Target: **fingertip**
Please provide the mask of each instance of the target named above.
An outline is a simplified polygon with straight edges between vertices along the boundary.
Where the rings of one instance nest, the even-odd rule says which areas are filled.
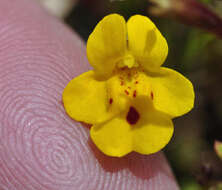
[[[162,152],[146,156],[147,155],[141,155],[137,153],[133,152],[121,158],[113,157],[109,157],[100,152],[89,138],[88,143],[96,159],[106,174],[102,173],[105,182],[106,176],[108,174],[114,177],[114,179],[116,175],[120,177],[117,185],[115,180],[110,183],[111,190],[118,190],[127,189],[132,190],[130,189],[137,190],[147,189],[158,190],[178,190],[179,188],[171,169],[165,157]]]

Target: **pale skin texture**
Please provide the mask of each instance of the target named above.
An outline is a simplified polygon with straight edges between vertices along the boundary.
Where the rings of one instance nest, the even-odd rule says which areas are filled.
[[[89,129],[74,121],[67,116],[62,105],[62,91],[70,80],[81,73],[87,71],[89,68],[85,53],[85,46],[78,36],[56,19],[46,13],[35,1],[25,0],[0,0],[0,7],[0,189],[7,190],[118,190],[176,190],[178,187],[167,162],[162,153],[146,156],[133,153],[123,158],[113,158],[105,156],[94,146],[89,138]]]

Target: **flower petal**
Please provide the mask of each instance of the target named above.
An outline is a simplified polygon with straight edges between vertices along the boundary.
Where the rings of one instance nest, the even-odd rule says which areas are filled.
[[[92,124],[96,123],[101,122],[109,118],[112,113],[108,112],[107,106],[108,104],[106,88],[106,83],[103,81],[98,81],[94,79],[95,75],[93,71],[89,71],[75,78],[68,84],[64,90],[63,95],[63,100],[65,109],[69,116],[78,121],[81,121]]]
[[[165,39],[161,34],[153,22],[148,18],[144,16],[139,15],[135,15],[130,18],[127,23],[128,33],[128,43],[129,49],[131,52],[136,58],[145,70],[150,70],[153,68],[160,67],[158,66],[162,65],[166,58],[168,53],[168,47],[167,43]]]
[[[116,117],[110,121],[107,122],[100,125],[95,125],[91,128],[90,133],[91,137],[93,141],[100,150],[105,154],[110,156],[121,157],[132,151],[132,135],[131,126],[126,122],[125,118],[121,117]]]
[[[97,75],[102,77],[106,77],[110,76],[115,66],[117,61],[125,54],[126,48],[126,23],[123,17],[117,14],[112,14],[103,18],[97,25],[92,33],[89,37],[87,44],[87,54],[89,62],[94,68]]]
[[[171,69],[161,67],[158,74],[154,74],[150,77],[152,85],[153,91],[153,104],[156,109],[173,117],[181,116],[182,115],[188,112],[193,108],[194,104],[194,92],[192,83],[189,80],[179,73]]]
[[[149,111],[146,116],[143,116],[138,124],[139,126],[134,128],[133,133],[133,150],[142,154],[151,154],[159,151],[168,144],[173,134],[174,128],[171,119],[162,113],[156,111]]]

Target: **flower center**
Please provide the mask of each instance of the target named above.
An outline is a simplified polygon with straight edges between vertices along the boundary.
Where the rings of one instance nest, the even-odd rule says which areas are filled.
[[[140,117],[139,113],[138,112],[135,108],[131,106],[127,114],[126,119],[129,124],[133,125],[137,123]]]
[[[134,57],[130,54],[126,54],[117,64],[117,65],[119,68],[128,67],[128,68],[137,67],[139,66],[137,62],[136,62]]]

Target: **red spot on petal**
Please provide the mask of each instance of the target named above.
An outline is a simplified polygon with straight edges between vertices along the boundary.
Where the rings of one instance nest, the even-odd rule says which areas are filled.
[[[111,104],[113,103],[113,99],[111,97],[109,100],[110,105]]]
[[[152,101],[154,99],[154,95],[152,91],[151,90],[151,94],[150,94]]]
[[[135,108],[131,106],[127,114],[126,119],[129,124],[133,125],[137,123],[140,117],[139,113],[138,112]]]
[[[120,84],[122,87],[124,84],[124,82],[122,80]]]
[[[127,90],[123,91],[127,94],[125,95],[129,95],[129,92]]]
[[[134,90],[133,95],[134,98],[136,98],[137,94],[137,92],[138,91]]]
[[[140,82],[136,81],[135,80],[135,84],[138,84]]]

